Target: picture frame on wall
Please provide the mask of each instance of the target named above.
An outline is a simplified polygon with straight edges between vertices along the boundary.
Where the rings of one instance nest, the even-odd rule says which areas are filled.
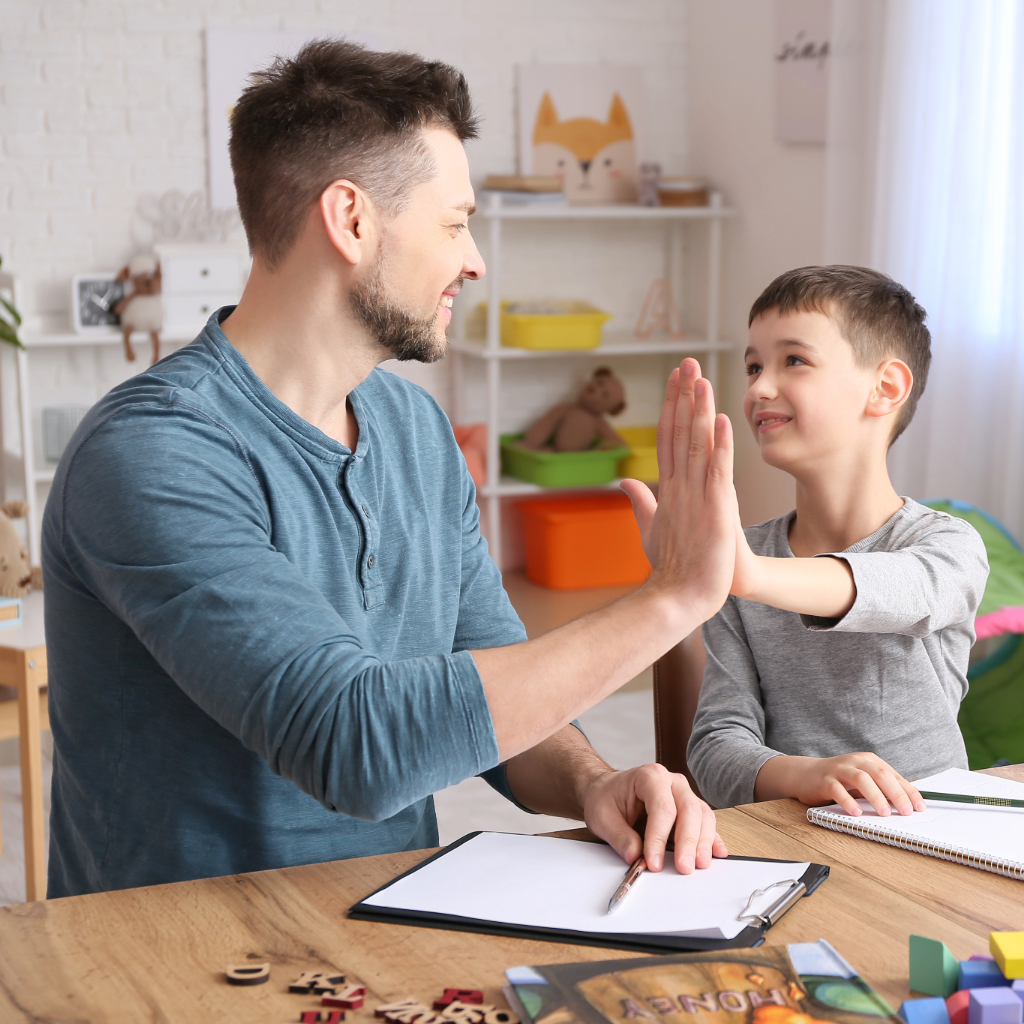
[[[124,296],[124,286],[116,271],[76,274],[72,282],[71,308],[74,331],[81,334],[107,333],[120,327],[120,317],[113,309]]]
[[[629,65],[563,65],[527,64],[517,66],[518,140],[519,174],[561,177],[567,201],[582,204],[635,203],[637,199],[638,166],[646,157],[647,97],[643,68]]]

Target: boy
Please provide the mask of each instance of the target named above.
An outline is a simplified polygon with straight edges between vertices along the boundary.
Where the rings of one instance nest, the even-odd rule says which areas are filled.
[[[840,803],[850,814],[859,814],[858,793],[881,815],[925,809],[919,793],[907,780],[968,764],[956,714],[967,689],[966,673],[975,615],[989,571],[983,542],[971,525],[897,495],[887,476],[886,451],[909,423],[926,382],[931,350],[924,312],[908,291],[881,273],[852,266],[798,268],[775,279],[750,309],[744,411],[765,461],[796,479],[796,511],[737,533],[737,559],[732,591],[723,609],[703,627],[708,659],[687,758],[702,794],[714,807],[792,796],[807,804]]]

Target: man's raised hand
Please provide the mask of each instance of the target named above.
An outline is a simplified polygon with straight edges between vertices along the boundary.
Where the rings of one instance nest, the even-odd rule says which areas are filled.
[[[699,362],[689,357],[670,375],[658,427],[659,498],[643,483],[633,480],[623,481],[622,488],[631,499],[646,552],[654,571],[648,584],[674,596],[702,621],[719,611],[732,586],[736,548],[736,500],[733,485],[733,435],[728,417],[716,414],[711,383],[700,376]]]

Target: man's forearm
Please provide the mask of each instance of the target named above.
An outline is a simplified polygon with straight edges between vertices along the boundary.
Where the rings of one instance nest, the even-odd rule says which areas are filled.
[[[569,724],[574,718],[635,677],[696,627],[705,616],[663,596],[656,587],[648,585],[608,606],[526,643],[472,652],[483,683],[501,759],[505,761],[531,749]]]
[[[738,596],[788,611],[825,618],[840,618],[850,610],[856,597],[856,588],[851,568],[844,559],[833,557],[803,558],[784,558],[756,556],[757,569],[749,589]]]
[[[506,766],[506,777],[512,793],[521,804],[536,812],[583,821],[584,795],[587,787],[597,776],[612,769],[593,749],[579,730],[570,724],[536,746],[511,759]]]

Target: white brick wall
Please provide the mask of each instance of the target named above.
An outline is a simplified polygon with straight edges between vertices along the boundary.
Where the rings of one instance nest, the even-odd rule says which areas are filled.
[[[693,172],[686,159],[685,2],[678,0],[288,0],[4,0],[0,21],[0,256],[19,280],[28,329],[68,331],[70,280],[78,272],[117,269],[137,251],[131,218],[140,194],[206,189],[204,27],[275,28],[372,38],[384,49],[406,49],[453,63],[466,73],[483,122],[481,138],[467,147],[474,179],[515,169],[514,66],[521,62],[636,63],[645,66],[650,99],[651,153],[671,173]],[[631,327],[649,282],[662,271],[662,239],[657,229],[607,231],[591,223],[566,232],[510,230],[505,263],[508,296],[557,296],[594,300],[618,316],[617,327]],[[117,349],[57,350],[31,354],[36,430],[42,405],[63,403],[89,404],[142,364],[129,367]],[[521,426],[539,408],[574,391],[583,366],[567,362],[557,369],[548,363],[541,388],[521,374],[512,383],[507,427]],[[620,367],[631,384],[629,422],[653,422],[651,372],[661,376],[666,368],[657,360],[634,368]],[[448,406],[448,367],[403,364],[400,371],[427,387]],[[10,359],[2,361],[5,449],[17,452]],[[468,395],[467,419],[482,416],[480,396]],[[17,496],[17,474],[6,461],[7,496]],[[47,493],[41,486],[34,497],[38,515]],[[466,383],[480,383],[471,371]]]

